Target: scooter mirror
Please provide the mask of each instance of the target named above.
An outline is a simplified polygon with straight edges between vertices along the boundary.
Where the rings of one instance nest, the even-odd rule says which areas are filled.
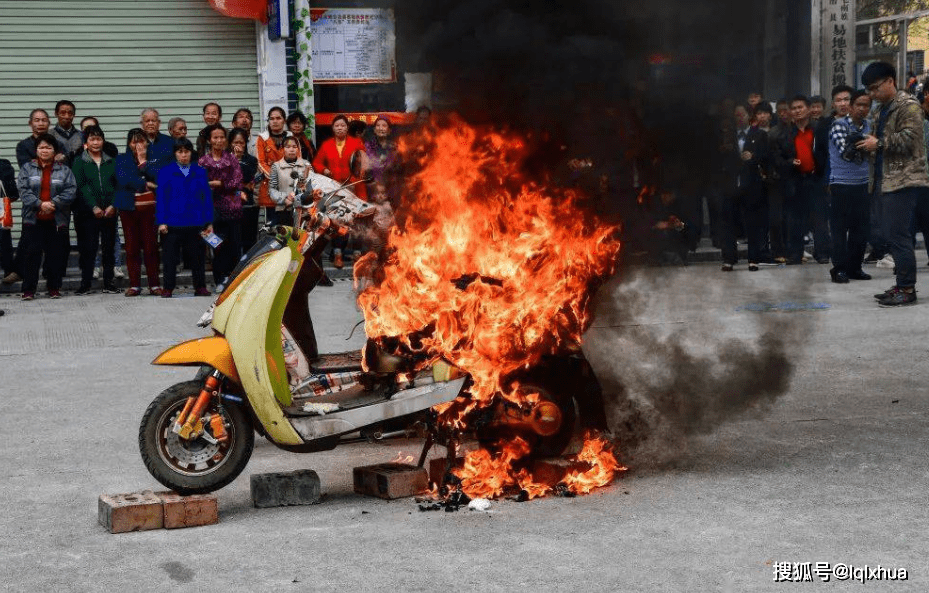
[[[356,150],[351,155],[349,161],[349,166],[353,177],[357,179],[364,179],[368,182],[367,178],[365,176],[370,174],[367,157],[366,153],[362,150]]]

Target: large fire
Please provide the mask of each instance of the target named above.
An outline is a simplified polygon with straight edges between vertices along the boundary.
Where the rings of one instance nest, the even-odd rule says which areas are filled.
[[[442,409],[441,422],[462,429],[469,413],[500,398],[523,405],[534,396],[505,379],[516,370],[530,368],[544,357],[577,347],[591,320],[590,303],[596,282],[613,272],[620,247],[614,227],[584,216],[578,208],[579,194],[550,185],[542,172],[529,178],[522,169],[528,153],[526,142],[515,135],[472,127],[454,118],[448,123],[400,145],[406,159],[416,161],[417,171],[408,182],[408,193],[416,198],[404,200],[405,222],[390,235],[382,282],[363,291],[358,300],[365,313],[367,335],[378,340],[399,339],[404,348],[436,360],[443,358],[472,375],[468,399]],[[531,464],[521,463],[530,451],[529,445],[518,437],[502,443],[492,452],[482,449],[467,455],[464,467],[456,472],[468,496],[495,497],[516,486],[533,497],[548,493],[555,485],[534,480]],[[586,442],[574,469],[559,477],[559,483],[579,494],[609,483],[620,468],[607,442],[592,435]]]

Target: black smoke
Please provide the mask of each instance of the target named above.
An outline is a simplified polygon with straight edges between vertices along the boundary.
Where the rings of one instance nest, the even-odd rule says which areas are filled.
[[[629,461],[638,467],[671,458],[694,438],[710,434],[727,422],[761,416],[790,389],[797,361],[804,351],[802,338],[812,324],[810,313],[735,311],[726,288],[709,282],[689,286],[684,290],[669,288],[674,282],[694,282],[693,277],[674,273],[657,274],[653,269],[614,281],[601,289],[594,325],[585,337],[585,350],[604,389],[610,421],[620,452],[631,457]],[[745,294],[743,299],[764,301],[770,294]]]

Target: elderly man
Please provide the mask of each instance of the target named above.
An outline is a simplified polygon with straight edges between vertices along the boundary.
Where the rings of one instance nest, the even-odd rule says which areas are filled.
[[[77,110],[74,103],[68,100],[61,100],[56,104],[54,112],[58,123],[50,132],[60,144],[61,150],[56,156],[56,160],[65,164],[70,167],[76,155],[82,150],[84,142],[81,131],[72,124]]]
[[[929,177],[921,108],[913,96],[897,88],[895,67],[885,62],[874,62],[868,66],[862,74],[861,80],[873,100],[880,105],[874,117],[874,133],[867,136],[855,146],[874,154],[873,190],[880,198],[883,234],[895,263],[896,286],[876,296],[880,307],[895,307],[916,304],[916,262],[911,230],[916,203],[920,191],[929,186]]]
[[[38,108],[31,111],[29,118],[29,124],[32,132],[30,136],[19,142],[16,147],[16,156],[17,162],[20,167],[26,163],[36,159],[36,138],[41,134],[48,132],[50,123],[49,115],[44,109]]]
[[[180,117],[172,117],[168,123],[168,130],[170,135],[174,140],[175,142],[183,138],[187,138],[188,129],[186,121]]]
[[[152,108],[147,108],[141,114],[140,123],[148,142],[147,159],[156,161],[159,166],[167,163],[173,161],[173,154],[174,140],[169,136],[160,132],[160,126],[161,122],[158,111]]]

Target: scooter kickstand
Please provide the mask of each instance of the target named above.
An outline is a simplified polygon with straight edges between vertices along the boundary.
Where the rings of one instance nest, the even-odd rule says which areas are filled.
[[[427,436],[418,462],[417,467],[422,468],[424,466],[429,449],[433,446],[434,440],[432,433],[430,432]]]

